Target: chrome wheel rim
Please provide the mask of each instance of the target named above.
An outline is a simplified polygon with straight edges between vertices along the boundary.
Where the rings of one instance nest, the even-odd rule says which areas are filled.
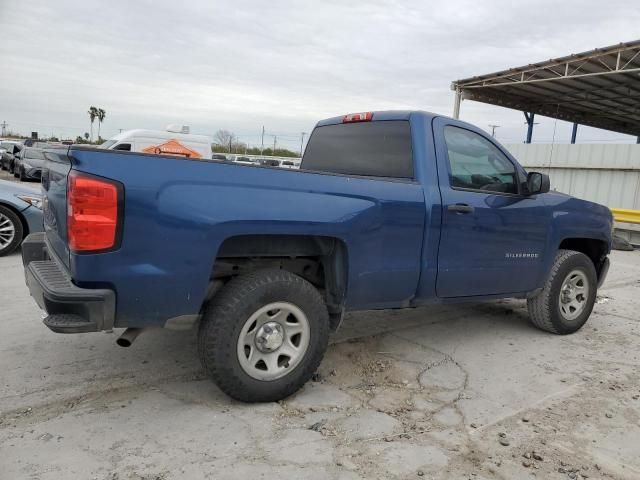
[[[589,284],[586,274],[580,270],[572,270],[566,277],[562,285],[559,298],[559,305],[562,316],[567,320],[574,320],[583,312],[586,306],[589,295]]]
[[[272,381],[282,377],[294,370],[304,357],[309,345],[310,335],[310,329],[307,317],[301,309],[289,302],[274,302],[262,307],[252,314],[245,323],[239,335],[237,346],[237,356],[242,369],[253,378],[264,381]]]
[[[15,233],[15,227],[13,223],[7,216],[0,212],[0,250],[5,248],[14,241]]]

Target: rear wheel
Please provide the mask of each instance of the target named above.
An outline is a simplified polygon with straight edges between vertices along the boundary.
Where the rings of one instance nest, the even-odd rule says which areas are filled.
[[[23,226],[18,216],[13,211],[6,207],[0,205],[0,257],[8,254],[15,250],[21,243],[23,235]]]
[[[568,334],[579,330],[586,322],[592,311],[595,301],[597,291],[597,275],[592,260],[581,252],[566,250],[559,250],[557,254],[550,274],[541,293],[527,301],[529,315],[533,324],[542,329],[557,334]]]
[[[18,175],[20,180],[22,181],[26,181],[27,179],[27,177],[25,175],[24,168],[20,167],[19,173]]]
[[[284,270],[261,270],[231,280],[214,298],[207,308],[198,333],[198,348],[201,361],[206,371],[223,391],[235,399],[247,402],[263,402],[280,400],[292,394],[308,381],[319,365],[327,347],[329,332],[329,318],[323,299],[314,286],[300,277]]]

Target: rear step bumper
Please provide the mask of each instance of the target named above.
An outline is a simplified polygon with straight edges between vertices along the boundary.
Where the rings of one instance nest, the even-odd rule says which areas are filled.
[[[87,289],[78,287],[74,285],[69,274],[66,269],[55,257],[49,254],[46,243],[44,233],[38,233],[27,236],[23,244],[22,253],[26,282],[32,296],[36,302],[48,315],[44,320],[44,324],[53,331],[59,333],[77,333],[109,330],[113,327],[115,316],[115,293],[108,289]]]

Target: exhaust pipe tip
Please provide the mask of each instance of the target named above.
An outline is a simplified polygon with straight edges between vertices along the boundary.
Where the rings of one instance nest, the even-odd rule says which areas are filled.
[[[141,328],[127,328],[122,334],[116,341],[117,345],[126,348],[131,346],[137,337],[144,330]]]
[[[121,346],[122,347],[129,347],[133,344],[132,343],[129,339],[119,337],[116,341],[117,345]]]

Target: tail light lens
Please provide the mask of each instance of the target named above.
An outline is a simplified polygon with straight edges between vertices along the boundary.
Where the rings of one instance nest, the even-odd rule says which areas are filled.
[[[122,199],[122,189],[120,184],[91,176],[87,176],[71,171],[68,178],[67,205],[67,223],[69,248],[76,252],[92,252],[110,250],[117,246],[119,230],[120,210]]]

